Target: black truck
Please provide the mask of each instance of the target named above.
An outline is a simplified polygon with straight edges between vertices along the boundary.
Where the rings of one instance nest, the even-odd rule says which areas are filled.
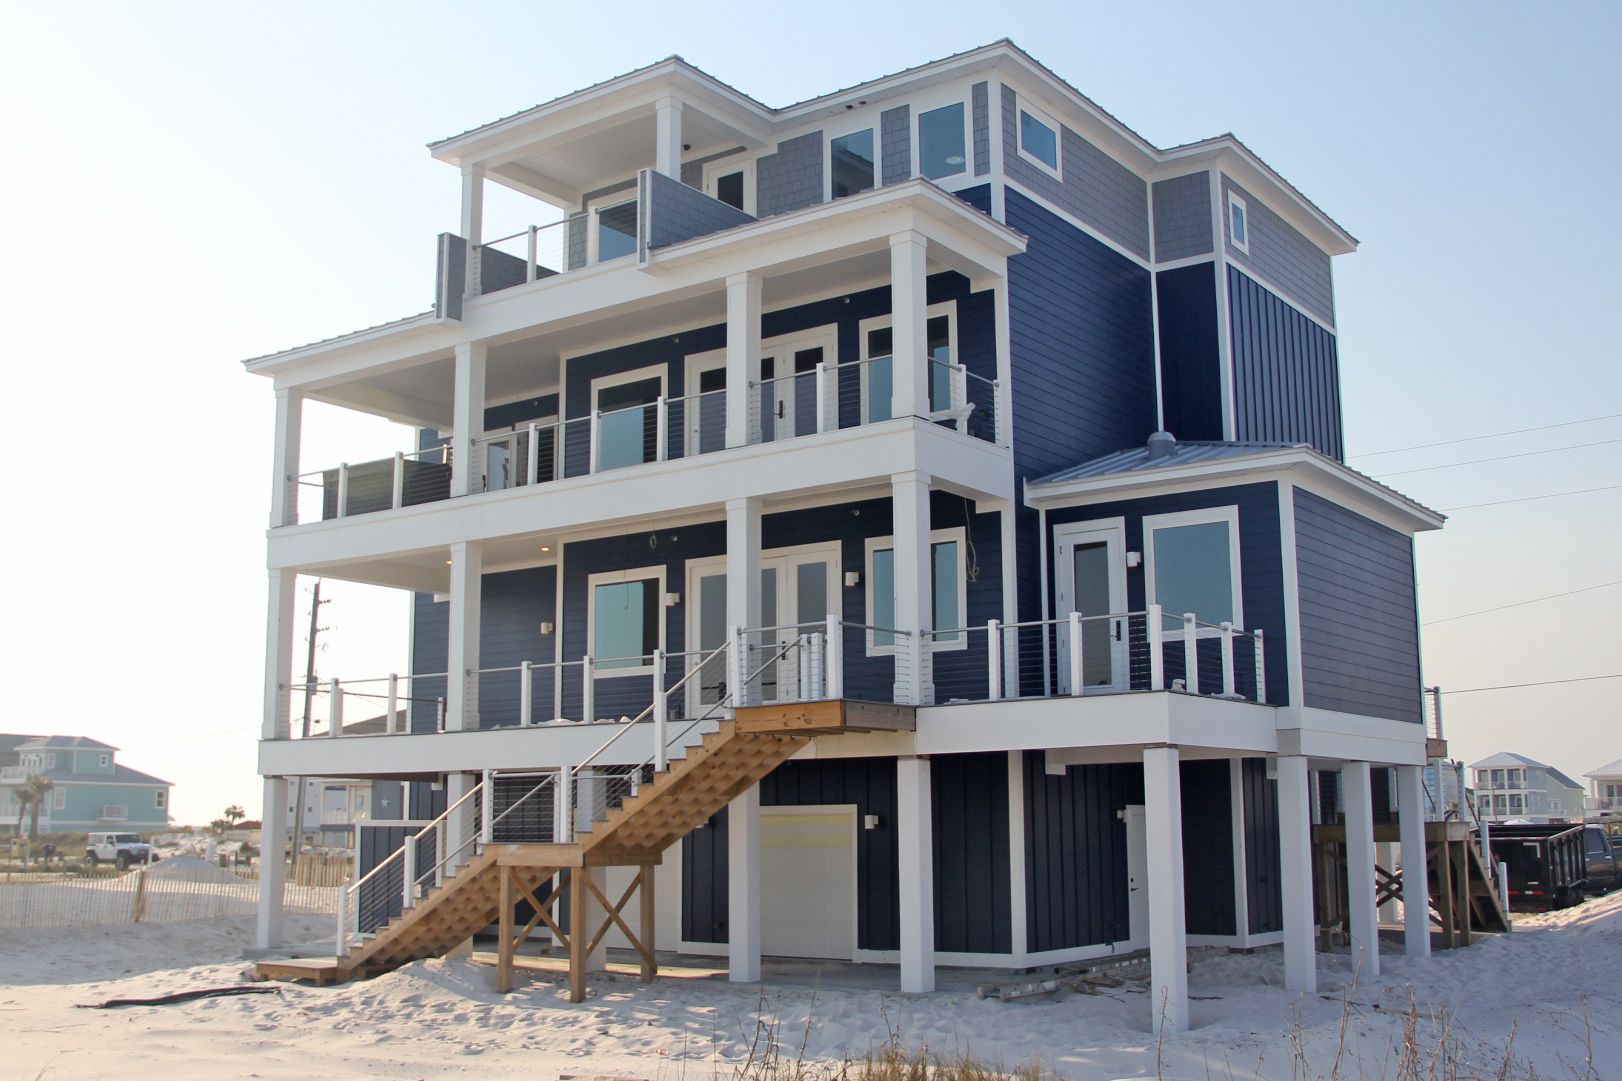
[[[1490,829],[1493,864],[1503,863],[1506,867],[1509,905],[1514,910],[1546,911],[1572,906],[1583,901],[1588,884],[1584,825],[1568,823],[1493,825]]]
[[[1589,825],[1584,828],[1586,862],[1587,892],[1596,895],[1603,894],[1622,886],[1622,838],[1610,837],[1601,826]]]

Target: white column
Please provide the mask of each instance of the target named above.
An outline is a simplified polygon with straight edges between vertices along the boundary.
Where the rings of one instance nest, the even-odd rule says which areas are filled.
[[[1430,929],[1427,862],[1428,854],[1424,811],[1423,766],[1399,766],[1396,772],[1400,832],[1405,941],[1406,954],[1411,957],[1427,957],[1430,953]]]
[[[297,480],[300,464],[303,395],[299,390],[278,387],[275,392],[276,405],[274,465],[270,520],[271,528],[297,523]]]
[[[761,627],[762,623],[761,564],[761,507],[759,498],[729,499],[726,503],[727,525],[726,543],[727,575],[727,626],[745,629]],[[750,659],[746,656],[739,660],[739,671],[742,678],[747,679],[751,670]],[[745,692],[736,702],[748,702],[750,688],[730,687],[734,693]]]
[[[269,571],[262,723],[261,739],[287,739],[290,734],[290,700],[293,675],[293,643],[296,603],[296,573],[288,568]]]
[[[761,973],[760,792],[758,782],[730,802],[728,814],[728,881],[729,977],[732,982],[759,982]]]
[[[727,447],[747,446],[750,438],[749,411],[749,382],[760,374],[762,278],[758,273],[739,273],[727,277],[726,387],[725,406]]]
[[[1375,856],[1369,762],[1344,762],[1341,771],[1345,818],[1349,916],[1353,962],[1361,966],[1361,977],[1366,978],[1379,976],[1378,912],[1375,903]]]
[[[900,867],[899,910],[900,917],[901,987],[902,992],[932,992],[935,987],[935,934],[934,923],[931,770],[929,758],[903,757],[897,760],[898,779],[896,828]]]
[[[283,939],[283,897],[285,878],[285,850],[288,834],[287,820],[289,787],[287,778],[267,776],[264,780],[259,890],[256,933],[256,945],[263,950],[280,946]]]
[[[914,472],[892,474],[893,564],[895,584],[895,629],[904,632],[928,630],[933,627],[930,531],[930,490],[927,476]],[[910,640],[901,637],[896,644],[895,701],[923,704],[931,701],[933,691],[927,643],[921,637]]]
[[[892,417],[922,415],[928,412],[929,375],[926,352],[926,239],[919,233],[908,231],[890,236],[892,329]]]
[[[1148,858],[1152,1031],[1181,1032],[1188,1028],[1187,948],[1180,785],[1180,755],[1177,747],[1151,747],[1144,750],[1145,820]]]
[[[457,542],[451,545],[446,692],[447,703],[446,731],[474,730],[479,728],[477,678],[468,674],[476,671],[480,665],[480,634],[482,603],[482,542]]]
[[[451,448],[452,462],[451,496],[469,495],[477,489],[481,472],[474,460],[474,441],[484,433],[486,347],[477,343],[461,343],[456,346],[454,365],[454,412]]]
[[[462,167],[462,183],[460,224],[461,234],[470,246],[482,243],[482,232],[485,170],[481,165],[468,164]]]
[[[1311,817],[1307,758],[1300,756],[1281,756],[1276,759],[1285,970],[1285,985],[1289,991],[1317,993],[1314,940],[1315,918],[1312,882]]]
[[[682,120],[682,103],[666,97],[656,104],[656,137],[655,170],[669,177],[680,180],[680,170],[683,147]]]

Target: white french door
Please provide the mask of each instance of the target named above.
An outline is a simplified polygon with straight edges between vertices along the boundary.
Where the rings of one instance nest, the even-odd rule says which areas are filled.
[[[1055,527],[1054,534],[1056,605],[1055,618],[1064,621],[1075,611],[1084,617],[1081,632],[1082,672],[1072,674],[1069,625],[1060,624],[1058,656],[1060,693],[1072,693],[1076,677],[1085,691],[1105,692],[1127,690],[1129,628],[1126,611],[1124,524],[1119,519]]]
[[[814,331],[766,340],[763,344],[760,365],[760,438],[764,442],[813,434],[817,431],[817,369],[836,363],[837,337],[835,328],[825,327]]]

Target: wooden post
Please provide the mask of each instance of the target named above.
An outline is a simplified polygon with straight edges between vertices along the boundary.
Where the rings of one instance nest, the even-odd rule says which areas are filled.
[[[1439,907],[1442,923],[1442,947],[1451,949],[1458,945],[1456,932],[1453,881],[1453,869],[1444,822],[1441,837],[1436,846],[1438,851],[1433,853],[1433,865],[1437,867],[1439,891]]]
[[[657,965],[654,955],[656,948],[656,921],[654,879],[654,865],[644,863],[640,870],[640,908],[639,931],[643,947],[641,977],[644,982],[652,981],[657,974]]]
[[[582,866],[569,868],[569,897],[570,911],[569,956],[570,998],[573,1003],[583,1002],[586,996],[586,953],[589,943],[586,914],[587,894],[585,883],[586,869]]]
[[[1468,854],[1469,838],[1449,843],[1456,879],[1454,894],[1456,910],[1455,923],[1461,946],[1468,947],[1471,943],[1472,933],[1471,904]]]
[[[499,867],[500,891],[499,928],[499,947],[497,977],[497,991],[501,994],[510,993],[512,986],[512,970],[514,947],[513,922],[515,901],[513,896],[512,867],[504,864]]]

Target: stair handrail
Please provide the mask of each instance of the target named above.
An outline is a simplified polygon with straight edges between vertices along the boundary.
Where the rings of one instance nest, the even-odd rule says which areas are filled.
[[[637,724],[651,717],[655,707],[652,702],[635,716],[626,721],[616,722],[616,731],[603,743],[571,770],[576,773],[590,765],[619,740]],[[668,698],[683,687],[712,661],[729,648],[728,644],[724,644],[709,652],[678,681],[664,692],[664,697]],[[659,694],[656,688],[655,697]]]

